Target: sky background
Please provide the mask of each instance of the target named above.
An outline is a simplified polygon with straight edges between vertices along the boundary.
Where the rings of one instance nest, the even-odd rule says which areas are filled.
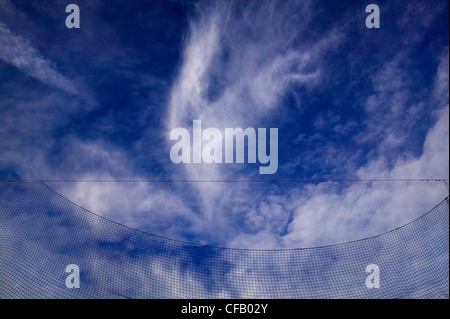
[[[330,180],[383,179],[449,179],[448,1],[172,1],[0,1],[0,179],[75,180],[79,182],[47,182],[51,187],[78,205],[122,224],[162,236],[204,244],[245,248],[289,248],[325,245],[368,237],[393,229],[429,211],[449,193],[443,182],[343,182]],[[278,128],[279,170],[273,175],[259,175],[259,164],[173,164],[170,159],[170,131],[177,127],[191,127],[193,119],[201,119],[203,127]],[[67,29],[65,7],[70,3],[78,3],[81,13],[81,29]],[[381,29],[367,29],[365,7],[371,3],[379,4],[381,14]],[[81,180],[154,180],[160,183],[95,183]],[[282,183],[273,180],[312,180],[317,182]]]

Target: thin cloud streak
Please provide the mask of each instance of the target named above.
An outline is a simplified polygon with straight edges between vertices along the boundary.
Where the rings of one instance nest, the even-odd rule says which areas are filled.
[[[40,55],[38,51],[25,39],[20,36],[15,34],[4,25],[0,23],[0,59],[9,64],[16,67],[27,75],[35,78],[45,83],[63,90],[69,93],[76,95],[78,94],[78,89],[75,83],[58,72],[51,62]]]

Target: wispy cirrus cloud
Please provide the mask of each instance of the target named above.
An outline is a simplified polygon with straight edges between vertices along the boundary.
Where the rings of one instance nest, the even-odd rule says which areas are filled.
[[[272,120],[272,125],[280,125],[285,120],[280,117],[281,101],[288,90],[294,86],[312,87],[318,84],[321,76],[320,59],[325,51],[340,41],[338,32],[332,29],[320,42],[302,46],[294,46],[295,41],[299,41],[309,22],[312,8],[309,1],[300,2],[290,1],[279,7],[273,2],[259,2],[251,1],[244,4],[237,1],[231,1],[224,3],[210,3],[202,2],[198,8],[197,15],[191,20],[187,38],[183,50],[183,61],[177,78],[172,88],[167,113],[166,127],[168,132],[175,127],[190,127],[193,119],[200,119],[205,127],[216,127],[222,129],[226,127],[256,127],[271,117],[278,118],[276,123]],[[177,176],[184,175],[187,180],[224,180],[231,176],[235,179],[238,173],[232,166],[187,165],[177,171]],[[221,184],[208,185],[196,183],[192,185],[207,215],[213,214],[216,209],[216,204],[225,192]]]
[[[16,67],[27,75],[36,78],[44,83],[58,88],[72,94],[78,94],[79,91],[75,83],[60,73],[51,61],[45,58],[28,41],[19,35],[15,34],[4,25],[0,24],[0,59],[9,64]]]
[[[244,4],[234,1],[225,3],[202,3],[195,18],[191,21],[188,35],[183,51],[183,62],[177,79],[172,89],[168,110],[167,127],[172,128],[189,121],[193,117],[201,118],[212,125],[240,125],[256,123],[279,107],[282,96],[293,83],[308,86],[316,84],[321,72],[319,62],[323,52],[340,41],[339,31],[333,30],[317,43],[296,47],[295,40],[300,40],[310,19],[311,10],[309,1],[300,2],[288,1],[282,8],[269,1],[263,3],[252,1]],[[249,119],[247,112],[251,108],[253,115]]]

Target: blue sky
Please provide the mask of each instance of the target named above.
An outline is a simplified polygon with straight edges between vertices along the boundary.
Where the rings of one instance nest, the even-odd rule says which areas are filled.
[[[324,180],[449,178],[448,64],[448,1],[95,1],[0,1],[0,179],[159,180],[168,183],[88,183],[84,182],[48,183],[57,191],[83,207],[125,225],[168,237],[221,246],[252,248],[285,248],[317,246],[368,237],[395,228],[430,210],[449,193],[443,183],[389,182],[232,183],[195,181],[246,181],[311,179]],[[193,119],[201,119],[203,127],[279,128],[279,165],[275,175],[259,176],[257,164],[175,164],[170,161],[170,131],[177,127],[191,127]],[[78,3],[81,13],[81,29],[67,29],[65,8],[68,3]],[[365,6],[375,2],[381,9],[381,28],[367,29]]]

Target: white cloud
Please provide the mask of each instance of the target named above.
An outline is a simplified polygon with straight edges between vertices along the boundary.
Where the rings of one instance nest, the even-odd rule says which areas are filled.
[[[57,71],[52,62],[45,58],[25,39],[20,36],[15,34],[4,25],[0,23],[0,59],[7,63],[16,67],[26,74],[40,80],[45,83],[73,94],[78,94],[78,89],[75,83]]]
[[[375,183],[356,183],[339,192],[322,184],[310,188],[307,194],[299,193],[298,204],[295,209],[295,216],[289,226],[289,233],[283,239],[288,247],[317,245],[348,241],[378,234],[399,226],[417,217],[431,209],[447,195],[447,190],[442,182],[407,182]],[[448,81],[448,50],[441,58],[434,86],[434,91],[437,97],[430,100],[430,103],[438,101],[438,109],[436,113],[437,122],[429,129],[424,142],[422,155],[416,156],[398,156],[393,166],[382,154],[372,159],[357,170],[357,177],[363,180],[376,179],[415,179],[419,178],[440,179],[449,179],[449,127],[448,86],[444,86]],[[380,101],[376,101],[380,106],[388,100],[382,95],[391,89],[389,85],[390,79],[394,79],[394,87],[401,88],[398,71],[390,76],[383,76],[383,88],[378,87],[381,93]],[[392,123],[392,119],[388,120],[368,117],[369,127],[380,131],[384,126],[379,123]],[[379,142],[378,147],[388,149],[392,142],[388,136]],[[392,135],[397,138],[396,134],[404,134],[395,130]],[[406,102],[401,108],[408,108]],[[376,114],[371,109],[368,114]],[[379,137],[379,132],[373,134]],[[385,68],[382,72],[387,73]]]
[[[283,95],[292,84],[309,86],[318,84],[321,72],[317,60],[330,45],[339,41],[334,31],[312,48],[289,48],[293,41],[299,36],[309,20],[310,7],[307,1],[302,3],[289,1],[285,6],[276,6],[273,1],[265,3],[251,2],[244,4],[237,2],[206,4],[199,11],[199,17],[191,21],[189,35],[186,41],[183,56],[183,63],[171,92],[166,125],[167,131],[177,127],[191,127],[193,119],[201,119],[203,127],[216,127],[220,129],[227,127],[256,127],[260,121],[276,113]],[[202,205],[201,210],[207,220],[212,220],[220,214],[217,205],[228,193],[222,184],[196,183],[192,185]],[[187,180],[224,180],[231,175],[235,180],[237,172],[228,166],[206,165],[184,165],[184,174]],[[230,198],[237,196],[230,193]]]

